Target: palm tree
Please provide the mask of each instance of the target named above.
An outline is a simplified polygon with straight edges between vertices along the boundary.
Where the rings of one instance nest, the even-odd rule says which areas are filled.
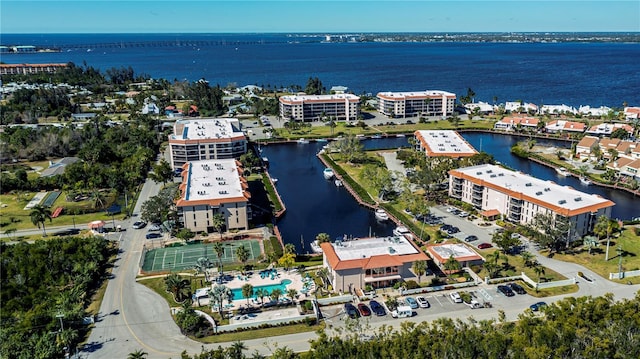
[[[242,342],[238,341],[235,341],[231,346],[226,349],[227,355],[228,353],[228,358],[233,359],[239,359],[244,358],[242,351],[248,349],[246,345]]]
[[[614,231],[618,229],[618,224],[616,221],[612,220],[607,217],[603,215],[603,216],[598,217],[597,221],[594,227],[594,233],[600,237],[606,234],[607,242],[606,253],[605,257],[605,261],[608,261],[609,257],[610,239],[611,235]]]
[[[422,282],[421,281],[421,276],[425,274],[427,268],[426,261],[422,260],[418,260],[413,263],[413,270],[418,277],[418,283]]]
[[[270,297],[273,301],[278,302],[280,298],[283,294],[283,292],[281,289],[277,288],[270,293]]]
[[[292,303],[293,303],[295,299],[298,294],[298,291],[296,289],[290,288],[292,289],[288,289],[286,295],[291,299]]]
[[[255,296],[260,300],[260,304],[262,305],[264,301],[264,297],[267,295],[267,291],[266,290],[262,288],[257,288],[259,289],[255,290]]]
[[[145,359],[148,354],[140,349],[138,350],[137,350],[128,354],[127,359]]]
[[[527,251],[525,251],[520,254],[520,255],[522,258],[526,267],[530,267],[533,263],[533,259],[536,257],[533,254]]]
[[[209,258],[207,257],[200,257],[196,262],[195,269],[197,273],[203,273],[205,277],[205,282],[209,282],[208,272],[208,268],[212,267],[211,266],[211,262]]]
[[[249,300],[254,294],[254,288],[251,284],[247,283],[242,286],[242,292],[243,296],[247,299],[247,304],[249,304]]]
[[[37,205],[32,208],[32,210],[30,214],[31,222],[39,228],[42,224],[43,236],[47,236],[45,226],[45,221],[48,219],[51,223],[52,219],[51,214],[52,214],[50,209],[41,205]]]
[[[284,252],[286,253],[295,254],[296,252],[296,250],[295,245],[294,245],[291,243],[286,243],[284,247]]]
[[[444,267],[447,271],[447,276],[450,278],[451,273],[460,269],[460,264],[455,258],[452,254],[444,264]]]
[[[223,274],[223,270],[222,257],[224,254],[224,247],[222,243],[223,242],[215,242],[213,246],[214,251],[216,252],[219,264],[220,272],[222,274]]]
[[[222,241],[222,228],[226,225],[226,221],[224,215],[221,213],[215,213],[212,218],[212,227],[216,229],[216,231],[220,233],[220,238]]]
[[[538,282],[540,282],[541,275],[545,274],[545,270],[543,266],[538,263],[537,262],[533,268],[534,271],[538,277]]]
[[[245,246],[241,246],[236,249],[235,254],[240,261],[243,265],[242,273],[244,274],[245,266],[244,266],[246,262],[249,258],[250,253]]]
[[[189,288],[189,283],[187,280],[183,280],[177,273],[171,273],[165,277],[165,284],[168,291],[174,295],[174,299],[178,302],[182,301],[184,294],[185,290]]]
[[[233,299],[233,292],[227,287],[223,285],[216,285],[211,289],[209,290],[208,294],[210,298],[211,305],[217,305],[220,316],[222,317],[222,313],[223,305],[225,300],[231,303]]]
[[[320,245],[320,243],[330,242],[331,240],[330,235],[326,233],[320,233],[316,236],[316,239]]]

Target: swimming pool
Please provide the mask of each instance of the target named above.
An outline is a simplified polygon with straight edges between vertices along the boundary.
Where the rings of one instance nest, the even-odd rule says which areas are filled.
[[[283,279],[280,283],[276,284],[257,286],[253,288],[254,293],[259,289],[266,290],[269,294],[275,289],[279,289],[282,291],[283,297],[286,296],[287,286],[293,282],[289,279]],[[233,300],[238,300],[245,299],[242,293],[242,288],[235,288],[231,290],[233,294]],[[253,297],[255,299],[255,293]],[[267,296],[269,295],[264,295]]]

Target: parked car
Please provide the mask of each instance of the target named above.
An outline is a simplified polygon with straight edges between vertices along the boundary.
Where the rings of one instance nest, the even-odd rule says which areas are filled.
[[[539,311],[542,308],[546,306],[547,306],[546,302],[542,301],[535,303],[530,306],[530,309],[535,312],[535,311]]]
[[[451,300],[455,303],[461,303],[463,302],[461,297],[459,293],[457,292],[454,292],[450,293],[450,295]]]
[[[458,216],[463,218],[469,216],[469,213],[465,211],[462,211],[457,214]]]
[[[142,221],[137,221],[133,223],[132,227],[135,229],[139,229],[144,228],[147,224],[146,222]]]
[[[149,231],[161,231],[161,228],[159,224],[153,223],[155,224],[153,224],[149,227]]]
[[[471,235],[467,236],[464,240],[467,242],[470,242],[478,240],[478,237],[475,235]]]
[[[526,290],[520,285],[516,283],[510,283],[509,286],[512,290],[518,294],[526,294]]]
[[[378,316],[383,316],[387,314],[385,309],[381,304],[374,300],[371,300],[369,304],[371,308],[372,311]]]
[[[424,308],[429,308],[430,306],[430,304],[425,297],[421,296],[417,296],[416,299],[416,300],[418,303],[419,307]]]
[[[358,311],[354,305],[350,303],[346,303],[344,306],[344,312],[351,318],[357,318],[360,316],[359,315]]]
[[[364,317],[369,316],[371,315],[371,311],[367,305],[363,303],[359,303],[357,306],[357,308],[359,312],[360,315]]]
[[[478,249],[486,249],[494,247],[491,245],[493,244],[487,243],[482,243],[477,246]]]
[[[146,235],[146,239],[150,239],[161,238],[162,236],[162,234],[157,232],[148,232]]]
[[[460,231],[459,228],[454,226],[447,230],[447,233],[450,234],[454,234],[459,232]]]
[[[503,285],[498,285],[497,290],[501,293],[508,297],[511,297],[515,295],[511,288],[509,286]]]
[[[412,297],[406,297],[406,299],[405,299],[407,303],[411,308],[412,309],[417,309],[419,306],[417,300]]]

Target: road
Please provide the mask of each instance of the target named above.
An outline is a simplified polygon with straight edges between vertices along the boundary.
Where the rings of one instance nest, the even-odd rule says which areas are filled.
[[[97,320],[86,345],[82,348],[78,358],[123,358],[133,351],[142,350],[148,353],[148,358],[179,358],[183,349],[192,354],[199,353],[202,347],[215,349],[219,344],[204,345],[183,336],[172,318],[166,301],[154,292],[136,281],[146,231],[130,229],[139,214],[142,203],[159,191],[160,185],[148,180],[143,187],[134,210],[133,217],[120,223],[126,231],[119,233],[118,241],[121,249],[113,270],[113,277],[109,281]],[[526,295],[507,298],[497,293],[494,285],[482,285],[472,289],[481,302],[487,300],[492,302],[494,308],[471,309],[464,305],[452,303],[447,293],[435,293],[427,296],[432,308],[416,310],[417,315],[406,320],[414,322],[428,321],[443,317],[465,320],[472,316],[475,320],[498,319],[499,309],[504,312],[507,320],[517,320],[519,314],[539,299]],[[616,299],[633,298],[639,286],[623,285],[611,282],[576,264],[561,262],[541,255],[530,245],[530,251],[536,254],[541,263],[568,277],[574,277],[579,270],[596,280],[590,283],[580,279],[578,293],[543,299],[549,303],[570,296],[598,296],[612,292]],[[250,354],[255,351],[268,356],[276,347],[287,347],[298,352],[310,350],[309,341],[317,337],[313,331],[284,336],[243,341]],[[458,226],[463,233],[479,235],[479,242],[489,242],[492,228],[484,228],[446,212],[444,207],[435,207],[432,212],[445,218],[445,222]],[[402,320],[393,319],[388,315],[384,317],[370,317],[362,320],[369,333],[385,324],[397,327]],[[343,328],[345,321],[339,307],[322,309],[333,313],[327,321],[329,334],[338,334],[337,328]]]

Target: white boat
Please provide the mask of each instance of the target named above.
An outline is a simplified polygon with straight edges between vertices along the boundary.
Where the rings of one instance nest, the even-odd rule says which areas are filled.
[[[271,177],[271,181],[275,184],[277,184],[278,180],[279,179],[275,178]]]
[[[323,171],[323,175],[326,180],[328,180],[334,177],[334,171],[330,168],[325,168]]]
[[[337,179],[334,182],[334,183],[336,187],[340,187],[344,185],[343,184],[341,180]]]
[[[318,240],[314,240],[311,244],[311,248],[314,253],[321,253],[323,252],[321,248],[318,243]]]
[[[593,182],[592,181],[585,177],[580,177],[580,180],[581,184],[589,186],[587,185],[589,185]]]
[[[305,138],[301,138],[297,140],[297,143],[302,144],[308,144],[309,142],[310,141],[305,139]]]
[[[568,176],[569,174],[569,173],[566,169],[562,167],[558,167],[557,169],[556,167],[556,172],[561,176]]]
[[[396,137],[401,138],[405,137],[405,135],[403,134],[397,134]]]
[[[371,139],[381,139],[382,137],[382,135],[378,134],[371,136]]]
[[[392,231],[393,235],[402,237],[411,236],[411,233],[408,228],[407,228],[403,226],[398,226]]]
[[[328,140],[323,138],[319,138],[321,139],[316,139],[316,142],[324,143],[328,142]]]
[[[376,209],[375,212],[375,216],[377,220],[381,221],[385,221],[389,219],[388,215],[384,210],[380,209]]]

